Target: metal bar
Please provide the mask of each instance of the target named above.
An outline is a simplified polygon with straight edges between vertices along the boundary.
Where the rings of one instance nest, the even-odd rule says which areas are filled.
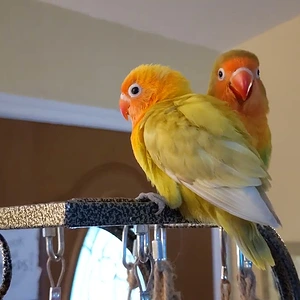
[[[263,237],[267,243],[271,251],[273,258],[275,262],[275,266],[271,268],[275,278],[275,281],[281,297],[281,299],[288,300],[296,300],[300,299],[300,281],[292,258],[284,242],[276,231],[276,230],[268,226],[257,225],[258,229],[260,233]]]
[[[36,228],[55,227],[62,226],[68,228],[85,228],[93,226],[111,226],[149,224],[160,224],[169,227],[213,227],[212,225],[206,224],[192,224],[185,220],[178,211],[166,207],[160,215],[156,215],[157,207],[155,203],[148,201],[136,201],[135,199],[115,198],[76,198],[62,202],[48,203],[6,207],[0,208],[0,230],[11,229],[23,229]]]
[[[4,207],[0,208],[0,230],[11,229],[22,229],[37,228],[52,227],[65,226],[65,205],[64,201],[59,203],[36,204],[28,205],[16,206],[8,207]]]
[[[170,210],[167,206],[160,215],[156,215],[157,207],[155,203],[148,201],[136,201],[135,199],[115,198],[77,198],[62,202],[6,207],[0,208],[0,230],[11,229],[24,229],[35,228],[56,227],[60,226],[68,228],[84,228],[94,226],[102,227],[147,224],[153,225],[158,224],[163,225],[168,228],[199,227],[216,227],[214,224],[190,223],[182,217],[178,210]],[[282,299],[300,299],[300,282],[292,259],[284,243],[274,229],[270,227],[262,226],[258,225],[258,229],[270,247],[276,265],[272,268],[279,290]]]
[[[12,262],[10,249],[8,244],[4,237],[0,234],[0,245],[2,260],[2,280],[0,288],[0,299],[2,300],[3,298],[7,293],[11,284],[12,276]]]

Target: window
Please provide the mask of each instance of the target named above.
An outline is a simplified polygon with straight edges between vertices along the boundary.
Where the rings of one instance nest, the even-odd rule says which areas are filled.
[[[97,227],[91,227],[88,231],[84,240],[79,256],[72,287],[70,300],[97,300],[101,299],[112,300],[127,300],[128,292],[127,271],[122,263],[122,242],[112,234],[105,230]],[[140,300],[139,289],[135,289],[132,293],[132,300]],[[127,248],[127,261],[135,261],[130,251]]]

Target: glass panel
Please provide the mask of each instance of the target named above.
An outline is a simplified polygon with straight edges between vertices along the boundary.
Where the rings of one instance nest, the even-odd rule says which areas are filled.
[[[102,229],[95,227],[93,227],[88,230],[81,249],[75,273],[70,300],[97,300],[101,299],[112,300],[127,300],[128,291],[127,272],[122,263],[122,242],[112,234]],[[132,293],[132,300],[139,300],[139,290],[135,289]],[[133,261],[134,259],[129,250],[127,250],[127,261]]]

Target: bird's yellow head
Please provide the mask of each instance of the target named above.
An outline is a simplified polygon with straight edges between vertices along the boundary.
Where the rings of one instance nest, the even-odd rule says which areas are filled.
[[[132,70],[126,77],[121,86],[121,93],[119,103],[120,111],[127,121],[129,116],[134,126],[143,116],[148,108],[158,102],[167,99],[169,99],[191,93],[190,85],[188,81],[181,73],[166,66],[155,64],[147,64],[145,65],[141,65]]]
[[[268,103],[266,95],[266,91],[260,77],[260,68],[259,61],[256,55],[249,51],[236,49],[237,50],[231,50],[220,55],[215,62],[211,76],[208,93],[218,98],[228,102],[234,109],[241,111],[240,110],[257,112],[257,110],[261,110],[268,111]]]

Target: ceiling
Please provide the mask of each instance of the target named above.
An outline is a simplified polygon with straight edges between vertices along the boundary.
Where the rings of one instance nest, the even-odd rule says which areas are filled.
[[[196,44],[222,51],[234,46],[281,23],[287,21],[300,14],[300,0],[253,0],[249,1],[245,0],[150,0],[83,0],[39,0],[45,2],[72,10],[80,12],[89,16],[114,22],[144,31],[159,34],[166,37],[189,43]]]

